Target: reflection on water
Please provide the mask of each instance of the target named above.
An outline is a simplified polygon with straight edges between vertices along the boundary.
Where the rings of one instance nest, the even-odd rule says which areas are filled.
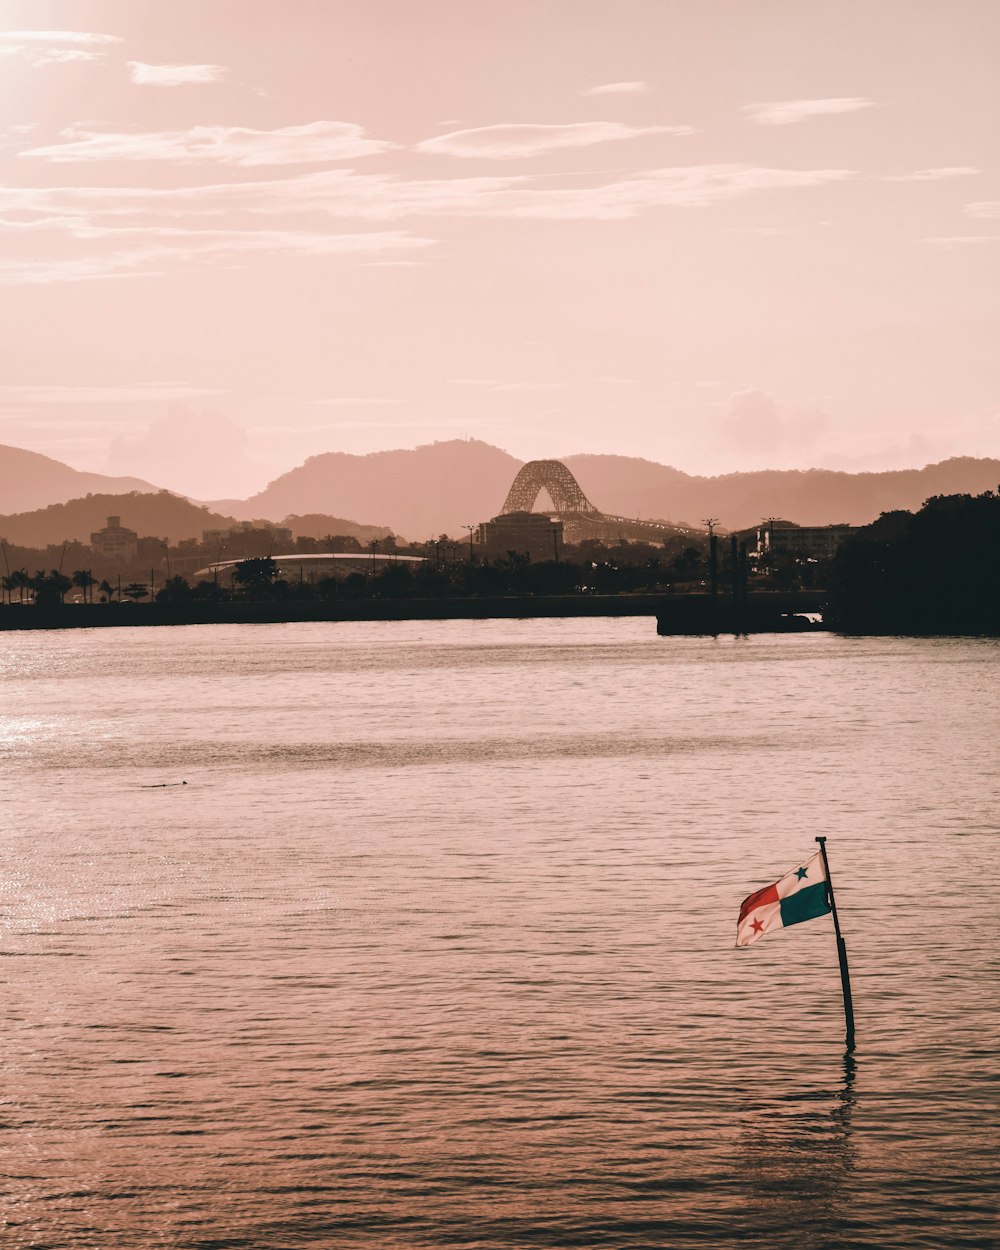
[[[802,1073],[802,1089],[753,1103],[740,1117],[737,1165],[745,1180],[750,1218],[769,1233],[772,1245],[782,1238],[804,1247],[825,1244],[830,1229],[847,1230],[850,1226],[849,1213],[852,1174],[857,1162],[852,1133],[857,1059],[845,1053],[840,1085],[820,1088],[807,1070]]]
[[[693,1248],[995,1247],[995,959],[998,702],[990,697],[1000,651],[992,641],[840,640],[822,635],[709,640],[657,638],[651,623],[636,620],[363,624],[77,632],[6,637],[0,756],[7,798],[0,891],[0,1013],[5,1071],[0,1118],[4,1250],[203,1250],[349,1246]],[[738,901],[808,853],[825,832],[849,949],[860,1043],[856,1061],[842,1054],[843,1014],[832,925],[823,917],[733,951]]]

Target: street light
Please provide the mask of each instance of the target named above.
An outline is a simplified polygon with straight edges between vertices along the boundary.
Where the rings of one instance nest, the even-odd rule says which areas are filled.
[[[474,563],[473,536],[473,532],[476,527],[475,525],[466,523],[463,527],[469,530],[469,537],[470,565]]]
[[[710,577],[710,593],[715,599],[718,589],[718,571],[717,538],[714,532],[714,526],[719,522],[717,517],[704,518],[703,523],[707,526],[709,539]]]

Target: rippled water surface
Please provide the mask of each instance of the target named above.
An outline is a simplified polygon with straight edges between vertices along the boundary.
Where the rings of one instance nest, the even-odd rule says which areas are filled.
[[[997,764],[1000,644],[974,640],[845,640],[823,635],[710,640],[657,638],[651,620],[197,627],[1,635],[3,824],[0,870],[1,1240],[4,1250],[278,1250],[285,1247],[960,1247],[997,1247]],[[733,949],[739,900],[808,856],[825,832],[852,964],[860,1046],[846,1062],[835,946],[829,917],[770,936],[744,952]]]

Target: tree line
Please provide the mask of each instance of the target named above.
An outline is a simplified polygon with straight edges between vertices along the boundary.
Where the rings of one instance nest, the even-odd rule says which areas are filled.
[[[990,491],[977,495],[966,494],[931,497],[916,514],[903,511],[886,513],[838,550],[831,565],[825,621],[840,632],[860,634],[1000,635],[1000,494]]]

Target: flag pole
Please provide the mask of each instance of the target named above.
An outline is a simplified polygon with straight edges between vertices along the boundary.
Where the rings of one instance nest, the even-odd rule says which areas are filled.
[[[835,930],[844,1002],[846,1033],[846,1050],[849,1055],[855,1050],[855,1033],[852,994],[850,983],[846,944],[841,932],[827,854],[825,836],[818,836],[814,839],[819,845],[827,884],[827,888]]]

